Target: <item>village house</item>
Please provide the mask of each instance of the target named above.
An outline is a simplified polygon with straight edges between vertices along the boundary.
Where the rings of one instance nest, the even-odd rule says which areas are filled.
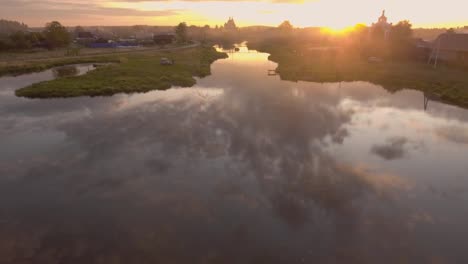
[[[153,39],[154,37],[154,33],[146,31],[140,31],[135,33],[135,38],[139,40],[144,40]]]
[[[433,43],[431,56],[429,62],[431,63],[433,62],[436,66],[438,61],[451,62],[460,63],[464,64],[468,63],[468,34],[448,33],[444,33],[439,36]]]
[[[155,44],[160,45],[165,45],[173,43],[175,40],[176,39],[175,34],[169,33],[165,33],[163,34],[159,34],[154,36],[153,41],[154,39]]]
[[[432,43],[421,38],[413,38],[412,43],[412,47],[411,56],[412,58],[423,62],[423,61],[427,61],[432,51]]]
[[[87,45],[94,42],[97,38],[95,35],[90,32],[78,32],[78,33],[75,40],[78,44],[85,45]]]
[[[82,31],[84,32],[78,32],[78,34],[77,38],[80,39],[93,39],[96,37],[90,32],[86,32]]]
[[[468,34],[468,26],[466,26],[462,28],[458,30],[457,29],[457,33]]]

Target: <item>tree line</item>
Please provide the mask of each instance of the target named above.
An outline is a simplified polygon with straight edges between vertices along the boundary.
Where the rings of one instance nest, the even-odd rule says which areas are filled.
[[[220,45],[226,48],[233,47],[233,43],[238,43],[243,41],[247,41],[251,47],[263,48],[268,50],[269,48],[280,47],[291,50],[307,50],[313,47],[339,47],[348,53],[368,58],[373,56],[390,59],[412,59],[416,57],[422,57],[416,49],[414,34],[414,30],[410,21],[404,20],[392,25],[387,34],[383,28],[367,26],[363,24],[359,24],[348,30],[341,31],[328,31],[323,28],[316,27],[304,28],[299,28],[292,25],[290,21],[286,20],[276,27],[252,27],[240,28],[236,31],[216,30],[209,30],[208,33],[199,28],[198,32],[203,32],[203,34],[198,33],[198,39],[205,38],[209,41]]]
[[[0,51],[19,50],[24,50],[34,48],[42,48],[53,49],[68,46],[72,40],[72,36],[64,26],[59,22],[55,21],[47,23],[43,31],[39,32],[34,32],[30,31],[27,25],[18,22],[12,21],[0,20]]]

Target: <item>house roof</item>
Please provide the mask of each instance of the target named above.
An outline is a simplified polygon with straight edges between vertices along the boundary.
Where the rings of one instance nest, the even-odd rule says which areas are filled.
[[[437,45],[440,45],[440,49],[442,50],[459,51],[463,51],[468,52],[468,34],[445,33],[444,33],[439,36],[434,42],[434,47],[437,47]]]
[[[417,38],[413,39],[413,41],[414,45],[418,48],[430,48],[428,49],[432,48],[433,44],[433,43],[426,41],[420,38]]]
[[[78,38],[94,38],[94,35],[90,32],[79,32],[78,34]]]
[[[154,36],[154,39],[159,40],[171,40],[175,38],[175,34],[169,33],[165,33],[163,34],[159,34]]]

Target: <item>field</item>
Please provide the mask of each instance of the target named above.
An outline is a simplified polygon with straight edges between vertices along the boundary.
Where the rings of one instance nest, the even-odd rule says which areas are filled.
[[[226,54],[217,52],[213,47],[195,47],[189,49],[170,51],[152,51],[141,53],[118,54],[92,57],[57,60],[39,64],[33,63],[23,66],[23,68],[38,69],[43,69],[59,65],[90,62],[119,62],[104,67],[100,67],[86,75],[60,78],[50,81],[34,84],[16,91],[17,96],[33,98],[42,98],[109,95],[121,93],[146,92],[152,90],[163,90],[175,86],[189,87],[197,83],[193,76],[202,77],[209,75],[211,63],[220,58],[226,58]],[[160,60],[163,56],[174,61],[174,65],[160,65]]]
[[[0,76],[7,75],[16,75],[25,73],[41,71],[53,67],[73,64],[99,62],[119,62],[118,57],[130,54],[139,53],[147,54],[153,52],[160,52],[172,50],[172,51],[185,49],[195,47],[199,45],[197,42],[189,45],[182,45],[173,44],[167,45],[163,48],[159,47],[146,47],[124,48],[80,48],[77,54],[69,54],[73,51],[65,48],[53,50],[35,50],[20,52],[6,52],[0,53]]]

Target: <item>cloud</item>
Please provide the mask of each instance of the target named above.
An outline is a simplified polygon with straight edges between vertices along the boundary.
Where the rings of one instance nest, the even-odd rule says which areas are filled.
[[[58,140],[59,147],[53,150],[39,149],[38,158],[28,158],[25,163],[5,162],[10,167],[6,171],[0,166],[0,176],[0,191],[0,217],[0,240],[3,259],[10,263],[38,260],[48,262],[92,262],[97,260],[109,263],[171,262],[176,263],[233,263],[292,263],[299,256],[304,256],[304,263],[380,263],[382,254],[389,255],[385,262],[394,263],[405,257],[414,240],[405,237],[405,209],[392,207],[391,199],[385,199],[389,189],[406,190],[408,183],[395,175],[380,175],[376,172],[339,163],[323,146],[330,137],[338,145],[348,136],[345,129],[350,123],[354,113],[341,106],[343,96],[317,84],[284,82],[276,78],[263,77],[261,86],[258,81],[272,65],[265,57],[265,63],[237,60],[218,61],[212,76],[198,81],[197,87],[129,95],[107,97],[54,100],[12,100],[17,107],[0,107],[0,121],[7,116],[14,117],[13,129],[7,133],[33,130],[38,137],[56,130],[64,136]],[[211,96],[200,96],[206,92]]]
[[[441,138],[442,138],[448,141],[458,144],[468,144],[468,128],[467,128],[460,126],[452,125],[454,126],[443,126],[436,129],[435,134]]]
[[[408,142],[407,138],[401,137],[395,137],[387,140],[386,144],[376,145],[372,146],[371,150],[371,154],[372,153],[384,159],[389,160],[393,160],[403,158],[406,154],[405,146]]]
[[[182,0],[185,2],[255,2],[276,3],[296,3],[298,4],[308,2],[317,2],[317,0]],[[112,2],[133,3],[148,3],[167,2],[174,2],[178,0],[114,0],[108,2]]]
[[[2,8],[10,19],[30,22],[36,24],[42,24],[46,22],[45,19],[50,20],[77,21],[76,24],[89,24],[89,20],[95,21],[95,16],[101,19],[121,17],[138,17],[142,18],[153,17],[168,17],[177,15],[183,10],[177,9],[147,10],[142,10],[131,8],[109,7],[101,4],[105,3],[101,1],[88,2],[60,0],[59,1],[47,0],[30,1],[28,0],[6,0],[2,2]]]

